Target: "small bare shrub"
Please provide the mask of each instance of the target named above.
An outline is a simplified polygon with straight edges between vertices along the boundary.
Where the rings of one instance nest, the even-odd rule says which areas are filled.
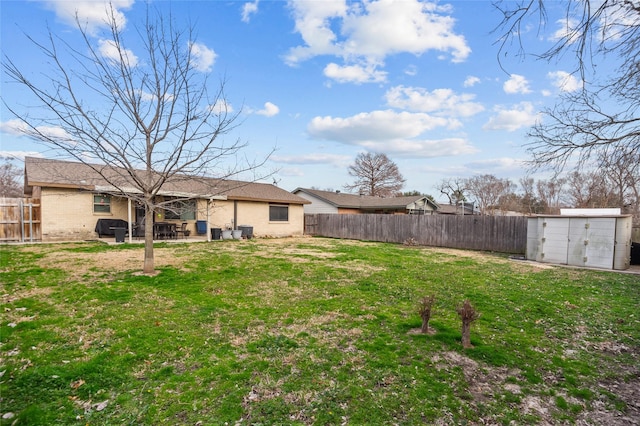
[[[420,302],[418,312],[422,320],[421,333],[426,334],[431,334],[432,332],[429,326],[429,321],[431,317],[432,310],[435,300],[435,296],[433,295],[422,297]]]
[[[456,309],[456,311],[460,317],[462,322],[462,344],[464,349],[474,348],[470,341],[470,332],[471,324],[480,317],[480,315],[471,304],[468,299],[463,302],[463,304]]]
[[[416,240],[412,237],[407,239],[402,243],[406,246],[416,246],[418,245]]]

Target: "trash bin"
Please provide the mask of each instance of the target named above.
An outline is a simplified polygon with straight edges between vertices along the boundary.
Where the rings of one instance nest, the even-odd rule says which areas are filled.
[[[220,240],[221,236],[222,230],[221,228],[211,228],[211,239],[214,240]]]
[[[115,241],[117,243],[124,243],[127,229],[126,228],[122,228],[116,227],[115,229],[114,227]]]
[[[640,265],[640,242],[632,242],[631,246],[630,259],[630,264],[633,265]]]
[[[238,226],[238,229],[242,231],[242,237],[247,239],[251,239],[253,236],[253,227],[249,225],[242,225]]]
[[[196,221],[196,229],[198,234],[201,235],[206,235],[207,222],[203,220],[200,220]]]

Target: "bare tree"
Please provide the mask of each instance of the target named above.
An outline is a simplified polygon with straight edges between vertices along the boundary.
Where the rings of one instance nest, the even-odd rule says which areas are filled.
[[[565,178],[556,177],[556,178],[548,180],[540,180],[536,183],[536,187],[539,199],[547,206],[547,213],[555,214],[559,214],[562,206],[566,204],[566,187],[567,179]]]
[[[522,193],[521,204],[522,204],[522,208],[521,212],[528,214],[537,214],[544,213],[547,208],[546,204],[535,195],[535,180],[530,177],[520,178],[520,181],[519,181]]]
[[[576,167],[591,166],[590,161],[604,154],[624,153],[628,154],[640,152],[640,69],[637,65],[640,60],[640,7],[637,2],[625,0],[570,0],[563,3],[565,26],[563,33],[554,46],[537,56],[546,60],[552,60],[568,54],[573,55],[575,60],[574,72],[583,83],[582,90],[572,93],[565,93],[554,107],[544,111],[544,118],[529,133],[529,150],[533,157],[532,164],[536,167],[550,166],[561,172],[569,163],[575,163]],[[496,5],[503,14],[503,20],[497,29],[500,33],[500,53],[506,55],[515,43],[518,54],[524,55],[526,49],[520,37],[523,29],[531,24],[533,18],[541,31],[548,19],[546,4],[551,3],[543,0],[527,0],[523,1],[501,1]],[[596,72],[597,64],[602,61],[615,64],[617,73],[602,80]]]
[[[5,160],[0,166],[0,197],[22,197],[24,194],[24,189],[21,180],[23,174],[23,170],[17,167],[12,163]]]
[[[353,184],[343,186],[345,190],[350,191],[356,190],[365,195],[385,197],[389,197],[397,195],[404,185],[405,181],[397,166],[386,154],[378,153],[374,154],[370,153],[359,153],[356,158],[354,164],[350,165],[348,169],[349,175],[357,178]]]
[[[576,208],[601,208],[612,207],[616,197],[605,175],[597,171],[593,172],[581,172],[575,171],[568,175],[566,181],[566,187],[567,203]]]
[[[501,179],[489,174],[476,176],[466,179],[466,185],[468,193],[475,198],[482,214],[489,215],[495,214],[495,210],[499,204],[500,198],[514,191],[516,186],[509,179]]]
[[[466,195],[468,190],[467,186],[467,181],[462,178],[443,178],[435,187],[440,193],[446,196],[450,204],[455,205],[461,202],[467,201]]]
[[[166,184],[181,180],[202,177],[228,178],[242,172],[255,169],[266,161],[239,163],[236,158],[246,144],[236,140],[228,144],[221,138],[237,126],[238,115],[228,107],[224,81],[212,86],[199,66],[195,50],[200,47],[196,42],[193,26],[176,26],[171,16],[165,17],[158,11],[147,10],[146,20],[133,31],[125,31],[119,22],[117,11],[111,5],[106,7],[106,29],[96,38],[76,16],[76,23],[83,42],[81,47],[50,32],[47,41],[40,42],[27,35],[28,39],[38,47],[50,69],[40,70],[49,80],[39,85],[9,58],[4,58],[3,67],[10,80],[19,84],[35,98],[40,114],[27,116],[3,99],[6,106],[23,124],[25,134],[69,157],[89,165],[113,187],[111,194],[132,199],[144,206],[147,224],[152,223],[153,213],[166,205],[156,197]],[[144,273],[154,272],[153,239],[152,226],[145,226]],[[109,55],[103,54],[106,45]]]

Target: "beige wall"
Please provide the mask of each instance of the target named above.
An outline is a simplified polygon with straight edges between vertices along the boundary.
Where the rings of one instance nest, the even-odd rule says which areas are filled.
[[[285,222],[273,222],[269,221],[269,203],[261,202],[239,201],[235,204],[237,220],[235,225],[233,224],[234,216],[234,201],[216,201],[211,203],[209,211],[209,224],[208,228],[219,228],[224,229],[228,227],[233,227],[241,225],[248,225],[253,227],[254,236],[259,237],[276,237],[295,236],[302,235],[304,230],[304,213],[302,205],[289,205],[289,221]],[[199,202],[198,220],[207,220],[206,205],[205,201]]]
[[[97,235],[94,231],[96,223],[99,218],[107,218],[127,220],[127,199],[112,197],[111,202],[111,213],[93,213],[93,193],[71,189],[60,189],[42,188],[41,195],[41,203],[42,241],[49,241],[96,239]]]
[[[41,196],[42,210],[42,241],[84,240],[98,238],[94,230],[97,220],[101,218],[119,219],[128,220],[128,207],[126,198],[111,197],[111,213],[93,213],[93,193],[71,189],[59,189],[43,188]],[[255,237],[280,237],[302,235],[304,226],[304,214],[302,205],[289,205],[289,222],[269,222],[269,203],[259,202],[237,201],[237,225],[248,225],[253,226],[253,232]],[[215,201],[210,204],[209,215],[209,225],[207,229],[215,227],[224,229],[227,225],[231,226],[234,216],[234,201]],[[207,220],[207,202],[199,199],[196,220]],[[192,235],[196,235],[196,225],[194,220],[188,220],[188,228]],[[132,210],[133,221],[136,213]],[[176,220],[171,222],[181,223],[182,221]],[[156,220],[165,220],[162,216]]]

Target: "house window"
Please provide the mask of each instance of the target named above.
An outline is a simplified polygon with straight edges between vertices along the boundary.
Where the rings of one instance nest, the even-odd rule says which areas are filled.
[[[269,204],[269,221],[275,221],[286,222],[288,221],[289,207],[288,205],[283,205]]]
[[[175,201],[168,204],[165,208],[165,219],[176,220],[195,220],[196,216],[196,200],[183,200],[181,201]]]
[[[93,213],[111,213],[111,196],[103,194],[94,194],[93,199]]]

